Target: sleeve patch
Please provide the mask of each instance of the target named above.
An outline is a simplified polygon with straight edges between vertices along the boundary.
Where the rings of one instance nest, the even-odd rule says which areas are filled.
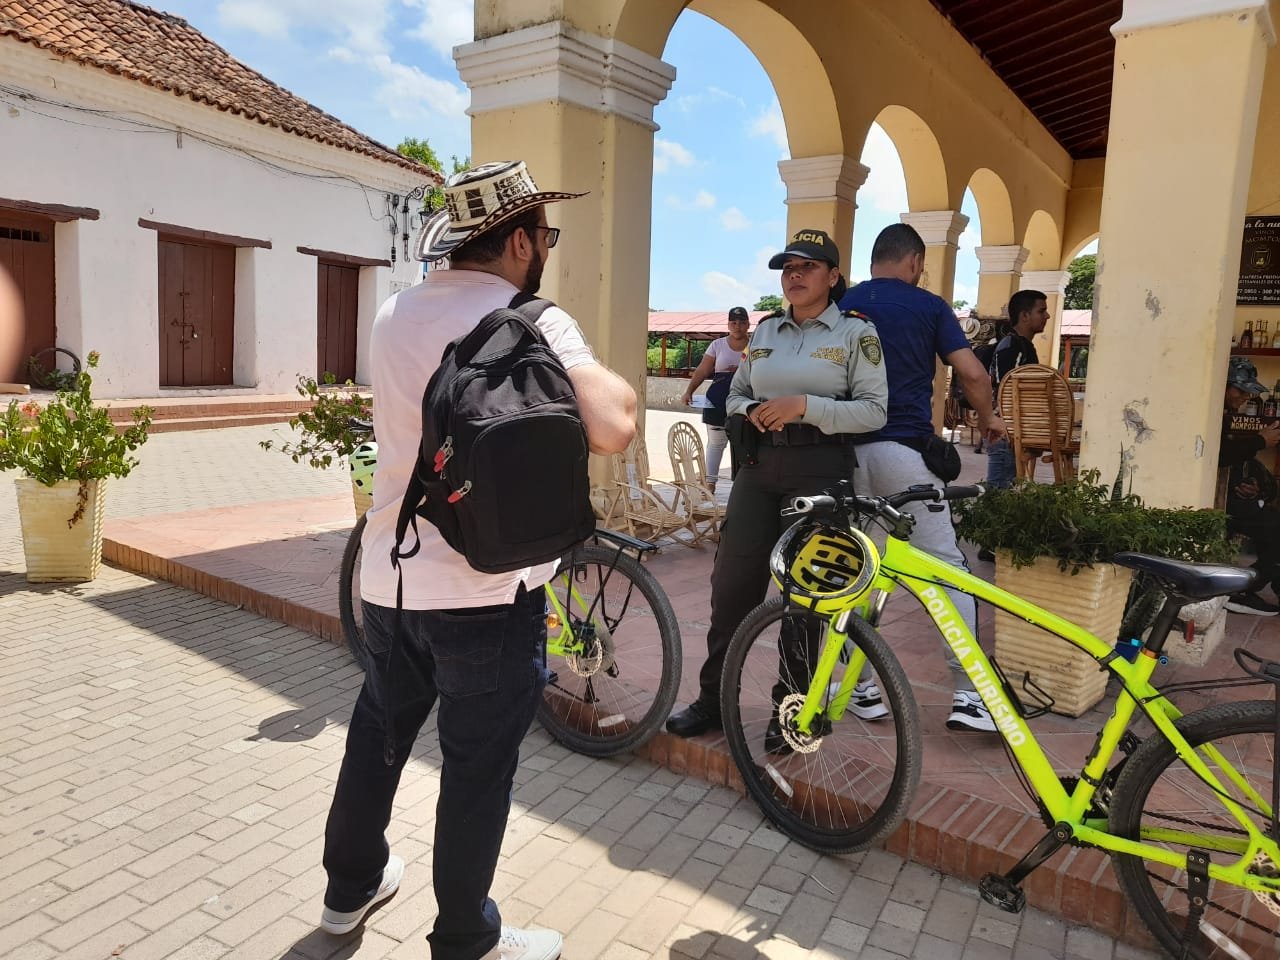
[[[752,362],[761,359],[766,358],[773,352],[772,348],[755,348],[750,350],[748,359]]]
[[[813,351],[810,358],[830,361],[836,365],[843,366],[847,364],[849,353],[842,347],[829,347],[821,347]]]
[[[868,335],[859,338],[859,347],[862,354],[868,362],[874,365],[879,365],[882,360],[882,351],[879,339],[875,336]]]

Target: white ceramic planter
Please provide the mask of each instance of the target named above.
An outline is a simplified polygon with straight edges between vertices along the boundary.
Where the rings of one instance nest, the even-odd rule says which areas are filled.
[[[1007,551],[996,551],[996,585],[1074,623],[1110,644],[1118,634],[1133,572],[1107,563],[1084,568],[1075,576],[1060,570],[1055,559],[1041,558],[1029,567],[1015,568]],[[1055,699],[1054,712],[1078,717],[1104,697],[1108,675],[1093,658],[1065,641],[1021,619],[997,610],[995,628],[995,653],[1001,667],[1014,689],[1020,692],[1024,673],[1030,673],[1031,680]]]
[[[78,507],[79,481],[61,481],[48,487],[35,479],[16,479],[18,507],[26,565],[26,576],[29,583],[93,581],[100,569],[102,553],[102,529],[105,495],[105,480],[88,481],[88,498],[83,515],[74,525],[68,526]]]

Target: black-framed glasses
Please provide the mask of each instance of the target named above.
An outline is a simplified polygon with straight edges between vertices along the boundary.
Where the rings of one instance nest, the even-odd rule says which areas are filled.
[[[548,249],[556,247],[560,233],[560,229],[547,226],[537,225],[533,229],[546,231],[547,235],[547,245]]]

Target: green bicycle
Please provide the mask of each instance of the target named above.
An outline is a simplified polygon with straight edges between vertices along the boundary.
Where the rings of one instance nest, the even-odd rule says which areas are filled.
[[[555,738],[577,752],[600,758],[635,749],[653,736],[669,714],[679,688],[682,661],[679,623],[664,590],[638,557],[657,549],[655,544],[603,528],[563,559],[559,571],[547,584],[547,682],[538,712],[539,721]],[[355,660],[362,665],[367,656],[360,619],[359,569],[366,518],[362,515],[349,535],[339,573],[339,614],[345,638]],[[371,485],[377,445],[369,442],[352,455],[353,475]]]
[[[901,586],[919,599],[980,693],[1014,764],[1046,823],[1047,834],[1007,874],[984,876],[979,887],[984,900],[1013,913],[1025,906],[1021,880],[1065,845],[1091,846],[1110,852],[1121,887],[1152,934],[1171,956],[1186,958],[1275,956],[1280,925],[1280,753],[1280,714],[1273,699],[1222,703],[1185,715],[1165,696],[1176,690],[1272,683],[1280,692],[1280,667],[1238,649],[1235,659],[1249,676],[1176,685],[1161,693],[1150,681],[1177,615],[1184,603],[1246,589],[1255,573],[1230,567],[1200,566],[1134,553],[1119,554],[1114,562],[1150,574],[1166,594],[1155,624],[1132,662],[1103,640],[1056,616],[909,545],[914,518],[901,506],[981,495],[983,487],[916,487],[887,498],[855,497],[846,483],[828,495],[799,498],[784,512],[799,517],[771,552],[771,572],[784,593],[750,613],[731,641],[722,678],[722,715],[731,752],[752,797],[783,833],[826,853],[859,850],[884,838],[899,825],[918,786],[922,745],[913,694],[896,660],[875,627],[888,595]],[[1020,694],[979,646],[943,588],[955,588],[1017,616],[1084,650],[1119,681],[1121,694],[1077,773],[1059,777],[1026,722],[1052,704],[1025,679]],[[856,523],[859,518],[878,523],[889,532],[883,556]],[[1129,727],[1140,714],[1155,730],[1142,740]]]

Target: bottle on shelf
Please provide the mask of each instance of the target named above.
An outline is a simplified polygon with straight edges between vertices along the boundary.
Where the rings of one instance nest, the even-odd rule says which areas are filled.
[[[1241,409],[1242,416],[1251,417],[1257,417],[1261,414],[1259,404],[1256,398],[1251,397],[1246,400]]]
[[[1252,321],[1248,321],[1244,330],[1239,339],[1239,348],[1244,349],[1251,349],[1253,346],[1253,340]]]
[[[1267,398],[1262,406],[1262,417],[1265,419],[1275,419],[1277,415],[1277,395],[1273,391]]]
[[[1280,349],[1280,329],[1277,330],[1272,340],[1271,345],[1271,349]]]

